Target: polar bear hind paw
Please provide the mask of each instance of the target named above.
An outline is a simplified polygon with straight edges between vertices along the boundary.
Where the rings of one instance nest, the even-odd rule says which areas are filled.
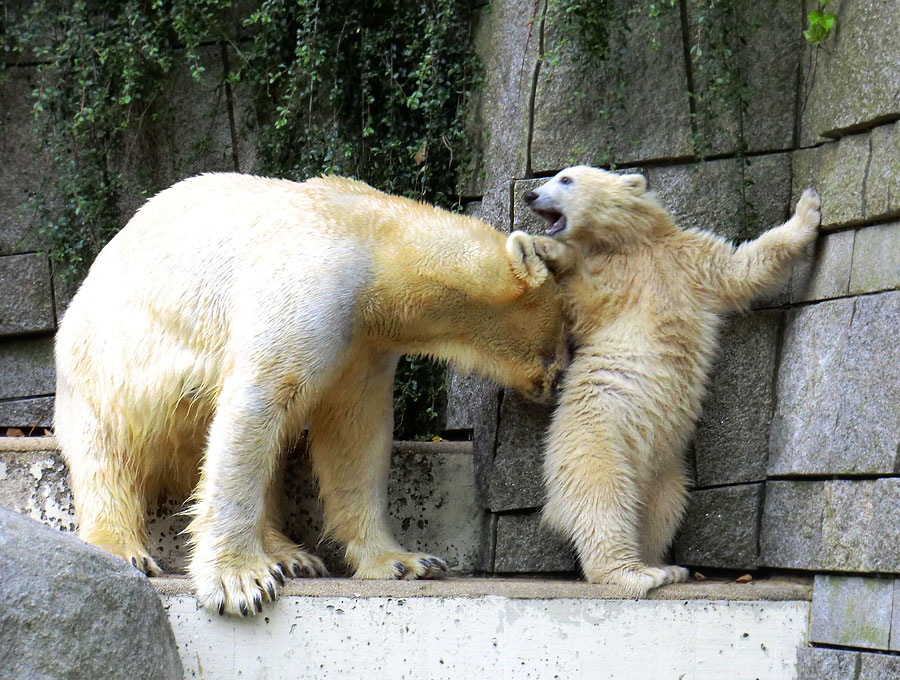
[[[665,584],[680,583],[687,582],[690,577],[690,571],[686,568],[676,565],[666,565],[660,568],[666,573],[666,579]]]
[[[295,544],[278,531],[271,530],[264,540],[264,549],[274,567],[271,571],[281,585],[286,577],[301,578],[299,577],[312,578],[328,575],[328,571],[321,559]]]
[[[374,580],[397,580],[434,579],[444,577],[449,570],[446,562],[442,559],[428,554],[396,552],[386,552],[375,558],[362,563],[355,572],[354,578]]]
[[[163,573],[161,569],[152,557],[142,550],[134,550],[123,556],[131,565],[149,577],[157,576]]]
[[[646,597],[649,591],[673,581],[667,580],[671,577],[665,568],[645,566],[629,566],[617,568],[599,578],[593,578],[588,574],[588,580],[593,583],[604,583],[618,586],[623,589],[629,598],[638,599]]]

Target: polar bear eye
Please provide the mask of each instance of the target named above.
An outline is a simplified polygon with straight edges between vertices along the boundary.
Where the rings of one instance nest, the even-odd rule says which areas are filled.
[[[568,176],[564,176],[559,179],[560,183],[564,185],[568,185],[572,183],[572,179]]]

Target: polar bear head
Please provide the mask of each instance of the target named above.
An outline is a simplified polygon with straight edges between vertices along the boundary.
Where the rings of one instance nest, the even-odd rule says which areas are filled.
[[[646,180],[641,174],[620,174],[585,166],[576,166],[565,169],[541,186],[526,193],[523,197],[529,207],[548,222],[547,234],[559,240],[587,246],[599,244],[614,246],[645,237],[655,221],[650,217],[660,210],[655,200],[646,190]]]

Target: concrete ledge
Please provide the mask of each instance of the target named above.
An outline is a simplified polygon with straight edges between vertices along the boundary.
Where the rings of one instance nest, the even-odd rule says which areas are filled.
[[[46,451],[59,452],[59,447],[56,438],[52,436],[43,436],[41,437],[0,437],[0,452],[25,452]]]
[[[578,581],[522,578],[518,579],[498,578],[452,578],[428,581],[364,581],[345,578],[325,578],[321,579],[288,579],[282,591],[282,597],[365,598],[465,598],[500,597],[510,599],[527,599],[614,600],[627,599],[616,586],[590,584]],[[746,583],[708,581],[670,585],[650,592],[649,600],[774,601],[812,601],[812,584],[804,582],[773,581]],[[162,596],[193,595],[190,581],[186,577],[166,576],[149,579]]]
[[[705,582],[661,589],[649,600],[620,599],[610,588],[566,581],[535,579],[451,579],[436,582],[354,581],[347,579],[291,580],[280,599],[253,618],[222,617],[198,608],[185,579],[153,579],[169,617],[187,678],[210,680],[283,677],[350,678],[394,677],[449,680],[475,678],[530,680],[537,678],[603,678],[607,680],[725,680],[796,680],[798,650],[806,645],[810,586],[794,583],[725,584]]]

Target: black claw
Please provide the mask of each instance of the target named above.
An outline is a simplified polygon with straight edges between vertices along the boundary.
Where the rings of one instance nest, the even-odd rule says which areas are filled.
[[[147,557],[143,557],[142,560],[143,567],[142,571],[146,574],[148,574],[150,570],[149,566],[149,562]]]
[[[290,566],[290,570],[292,577],[297,578],[301,576],[302,572],[301,568],[299,564],[293,561]]]
[[[260,613],[262,610],[262,595],[258,594],[254,596],[253,603],[257,613]]]
[[[244,617],[248,616],[249,612],[247,605],[244,601],[241,601],[239,605],[239,609],[242,617]]]
[[[225,605],[224,601],[219,604],[218,611],[218,613],[220,616],[225,614]]]
[[[308,578],[314,578],[319,575],[315,565],[311,564],[306,564],[303,568],[303,575]]]
[[[282,586],[285,584],[284,576],[280,568],[272,572],[273,576],[278,583]],[[277,566],[280,567],[280,565]]]
[[[139,568],[135,557],[133,555],[130,559],[131,564],[136,568]]]
[[[407,567],[401,562],[397,561],[394,565],[394,570],[398,573],[398,577],[402,577],[406,575],[407,571]]]
[[[274,601],[276,596],[275,586],[269,581],[266,585],[266,590],[268,594],[270,601]]]

